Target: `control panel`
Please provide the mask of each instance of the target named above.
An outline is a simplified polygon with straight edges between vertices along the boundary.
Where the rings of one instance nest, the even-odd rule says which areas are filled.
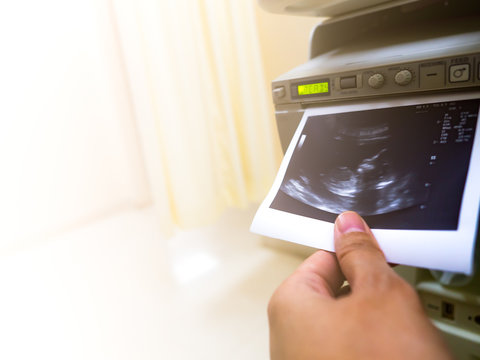
[[[338,100],[368,96],[374,96],[450,89],[480,86],[480,53],[452,57],[429,59],[429,61],[391,64],[373,68],[361,68],[342,73],[322,74],[289,80],[280,80],[272,82],[274,103],[278,104],[316,102]]]

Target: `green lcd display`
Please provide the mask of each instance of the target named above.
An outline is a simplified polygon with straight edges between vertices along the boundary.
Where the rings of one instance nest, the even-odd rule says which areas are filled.
[[[327,82],[318,82],[320,83],[316,83],[308,84],[298,85],[298,95],[308,95],[317,94],[328,93],[329,91],[329,83]]]

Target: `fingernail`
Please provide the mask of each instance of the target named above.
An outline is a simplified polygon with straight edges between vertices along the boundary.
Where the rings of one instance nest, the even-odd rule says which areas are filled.
[[[338,216],[335,222],[335,226],[338,232],[342,234],[353,232],[367,232],[366,226],[363,220],[357,213],[350,211],[342,213]]]

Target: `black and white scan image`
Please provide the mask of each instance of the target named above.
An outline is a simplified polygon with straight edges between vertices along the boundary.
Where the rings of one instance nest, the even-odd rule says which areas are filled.
[[[276,209],[331,222],[343,211],[352,210],[361,214],[372,227],[390,229],[457,230],[459,213],[468,169],[478,114],[479,100],[465,100],[461,101],[405,106],[313,116],[307,119],[298,140],[278,193],[270,207]]]

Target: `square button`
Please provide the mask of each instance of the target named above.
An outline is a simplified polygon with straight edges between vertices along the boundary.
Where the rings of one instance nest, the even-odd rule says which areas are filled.
[[[357,88],[356,80],[356,76],[350,76],[348,77],[344,77],[340,78],[340,88],[343,89]]]
[[[439,64],[427,65],[421,65],[420,68],[419,75],[420,85],[422,89],[426,89],[443,88],[445,85],[445,63],[437,63]]]
[[[451,65],[449,69],[449,80],[451,83],[468,81],[470,77],[470,64],[466,63],[467,64]]]

